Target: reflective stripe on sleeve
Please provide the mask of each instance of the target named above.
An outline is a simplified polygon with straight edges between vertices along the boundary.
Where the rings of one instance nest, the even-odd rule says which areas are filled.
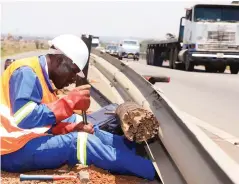
[[[86,161],[87,155],[86,150],[87,136],[88,134],[84,132],[80,132],[78,133],[77,144],[77,158],[80,162],[81,164],[86,165]]]
[[[35,102],[30,101],[30,102],[27,103],[16,112],[13,117],[14,117],[14,123],[17,125],[26,117],[34,110],[37,105]]]

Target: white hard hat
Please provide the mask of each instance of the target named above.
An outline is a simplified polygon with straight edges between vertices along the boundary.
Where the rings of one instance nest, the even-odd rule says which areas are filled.
[[[54,38],[54,39],[48,42],[50,46],[54,46],[55,49],[50,49],[50,52],[48,53],[55,54],[63,54],[69,58],[78,66],[81,71],[83,70],[88,60],[89,55],[89,51],[86,45],[83,40],[79,37],[74,35],[69,34],[65,34]]]

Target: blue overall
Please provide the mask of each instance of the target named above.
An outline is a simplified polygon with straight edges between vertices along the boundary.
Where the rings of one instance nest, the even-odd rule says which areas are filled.
[[[1,170],[9,172],[23,172],[44,169],[55,169],[65,164],[72,166],[80,162],[77,157],[78,148],[77,143],[78,135],[77,131],[63,135],[56,135],[58,136],[49,135],[34,139],[30,141],[21,149],[13,153],[1,156]],[[135,154],[135,144],[125,139],[124,137],[112,134],[95,127],[95,132],[93,135],[88,133],[86,145],[86,165],[94,165],[97,167],[107,170],[113,173],[138,176],[149,180],[153,180],[155,175],[155,171],[151,161]]]

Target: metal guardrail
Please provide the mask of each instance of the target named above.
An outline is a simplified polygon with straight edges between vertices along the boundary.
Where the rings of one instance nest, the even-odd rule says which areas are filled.
[[[239,165],[234,161],[225,153],[199,128],[195,125],[189,122],[189,120],[168,100],[164,94],[153,86],[140,75],[122,62],[115,58],[109,55],[93,49],[91,55],[93,59],[93,64],[111,83],[123,95],[125,100],[132,100],[153,112],[160,123],[159,137],[171,158],[174,164],[177,168],[185,183],[194,184],[239,184],[239,179],[238,175],[239,171]],[[161,165],[156,152],[153,152],[157,166]],[[163,178],[162,178],[164,183],[168,183]],[[182,181],[176,183],[181,183]]]

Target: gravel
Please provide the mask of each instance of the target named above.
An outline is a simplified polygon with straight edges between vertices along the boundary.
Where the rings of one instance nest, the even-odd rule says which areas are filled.
[[[118,175],[114,175],[102,169],[96,167],[92,165],[88,167],[83,166],[81,165],[77,165],[77,166],[73,168],[69,172],[69,168],[66,166],[56,170],[43,170],[25,173],[23,174],[43,174],[64,175],[72,175],[77,176],[80,171],[86,171],[89,173],[90,181],[88,184],[138,184],[144,181],[143,179],[132,176]],[[55,181],[54,182],[50,181],[26,181],[20,182],[19,175],[20,177],[20,173],[9,173],[2,171],[1,172],[1,183],[4,184],[48,184],[52,183],[57,184],[81,184],[80,179],[65,180]]]

